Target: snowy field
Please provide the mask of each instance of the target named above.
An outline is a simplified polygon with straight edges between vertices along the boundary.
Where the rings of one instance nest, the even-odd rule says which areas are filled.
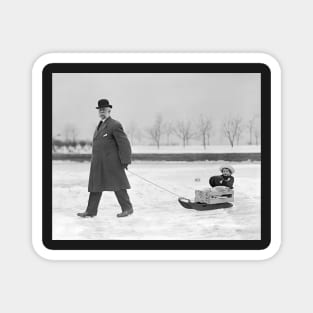
[[[235,202],[232,208],[209,211],[199,211],[184,209],[178,202],[176,197],[144,181],[128,172],[127,174],[132,188],[129,193],[134,209],[134,214],[125,218],[117,218],[116,214],[120,212],[120,208],[113,192],[103,192],[97,217],[84,219],[76,216],[76,213],[85,211],[88,198],[87,186],[90,162],[53,161],[53,240],[80,240],[133,239],[148,240],[152,239],[199,240],[256,240],[260,239],[260,163],[232,163],[236,170],[235,177]],[[184,197],[194,199],[194,189],[208,186],[208,180],[210,176],[218,174],[219,162],[138,162],[131,163],[130,170]]]

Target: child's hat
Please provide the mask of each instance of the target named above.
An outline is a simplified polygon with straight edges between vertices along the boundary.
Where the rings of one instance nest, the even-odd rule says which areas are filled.
[[[220,170],[222,173],[222,170],[226,168],[227,169],[231,172],[232,175],[235,171],[235,169],[230,165],[222,165],[221,167],[220,165]]]

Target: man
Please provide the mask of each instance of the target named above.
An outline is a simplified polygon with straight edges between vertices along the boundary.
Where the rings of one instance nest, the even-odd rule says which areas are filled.
[[[112,106],[107,99],[102,99],[98,101],[98,110],[100,121],[94,133],[93,139],[91,163],[88,188],[89,194],[88,206],[85,212],[76,214],[81,217],[93,217],[97,215],[98,207],[103,191],[114,191],[117,199],[123,211],[116,216],[118,217],[125,217],[133,213],[133,208],[126,190],[131,188],[124,170],[131,162],[131,148],[130,143],[126,135],[120,122],[111,118],[110,114]]]

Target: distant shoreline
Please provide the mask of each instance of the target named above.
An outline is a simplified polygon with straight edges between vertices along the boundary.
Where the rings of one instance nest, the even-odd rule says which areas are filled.
[[[132,153],[132,160],[147,161],[230,161],[234,162],[247,161],[261,161],[261,153],[257,152],[247,153],[241,152],[236,153]],[[60,160],[83,161],[90,161],[91,157],[91,154],[69,153],[52,153],[52,160]]]

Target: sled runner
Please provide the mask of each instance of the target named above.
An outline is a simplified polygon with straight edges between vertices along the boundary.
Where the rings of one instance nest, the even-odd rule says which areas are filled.
[[[194,209],[199,211],[206,210],[214,210],[218,209],[229,208],[233,206],[233,204],[229,202],[220,203],[212,204],[198,202],[194,202],[189,199],[183,197],[179,197],[178,200],[179,203],[185,208],[190,209]]]

